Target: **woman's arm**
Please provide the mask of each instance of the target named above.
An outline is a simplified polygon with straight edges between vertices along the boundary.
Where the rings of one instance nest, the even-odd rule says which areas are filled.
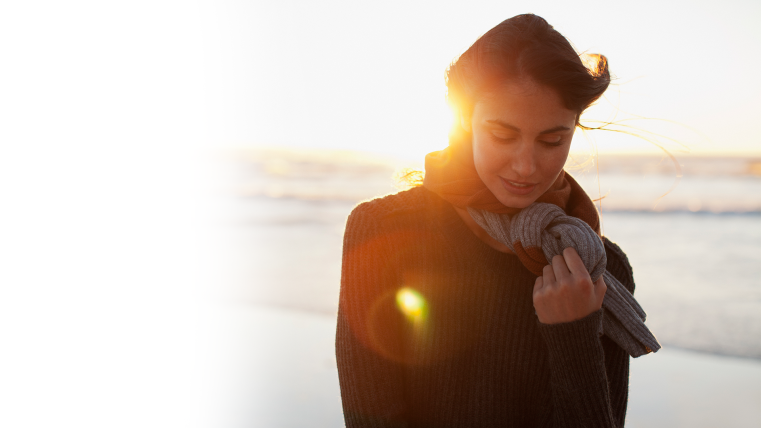
[[[540,323],[540,331],[548,349],[552,392],[550,409],[542,426],[550,427],[620,427],[624,426],[628,392],[629,356],[611,340],[601,335],[604,310],[599,309],[580,319],[550,324]],[[607,241],[608,269],[631,293],[634,289],[634,284],[628,260],[618,247]],[[587,302],[587,298],[580,298],[580,302]],[[545,319],[554,315],[545,313]]]
[[[602,309],[580,320],[561,324],[540,324],[540,331],[548,348],[551,386],[552,393],[550,406],[551,410],[546,416],[543,426],[556,428],[563,427],[622,427],[624,422],[628,389],[629,356],[613,342],[606,337],[597,336],[602,332],[602,318],[604,314]]]
[[[403,375],[402,367],[403,355],[401,335],[401,319],[394,307],[395,272],[390,264],[391,234],[382,232],[381,224],[373,213],[371,204],[362,204],[353,211],[348,220],[344,240],[344,247],[336,340],[336,353],[344,416],[347,428],[364,427],[406,427]]]

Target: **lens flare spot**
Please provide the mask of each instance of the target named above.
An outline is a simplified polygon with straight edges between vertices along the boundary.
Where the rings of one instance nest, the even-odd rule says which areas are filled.
[[[404,287],[397,292],[396,297],[397,306],[402,313],[411,321],[420,321],[426,318],[427,304],[423,296],[416,291],[408,287]]]

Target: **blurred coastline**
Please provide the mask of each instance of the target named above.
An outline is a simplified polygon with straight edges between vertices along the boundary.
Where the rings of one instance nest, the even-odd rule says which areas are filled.
[[[573,156],[566,167],[595,200],[601,194],[604,233],[626,251],[634,270],[637,298],[648,313],[648,324],[665,348],[656,355],[633,360],[627,426],[752,427],[761,417],[754,404],[761,396],[761,220],[761,158],[678,158],[683,176],[678,180],[676,169],[668,157],[632,157],[604,155],[596,165],[586,156]],[[340,277],[343,230],[348,213],[362,201],[399,191],[394,179],[401,167],[422,169],[422,165],[372,154],[346,151],[261,149],[225,152],[217,158],[225,176],[222,188],[226,205],[222,220],[228,245],[225,269],[232,273],[223,299],[227,302],[222,317],[230,322],[231,396],[226,400],[229,414],[239,419],[237,426],[266,422],[271,426],[343,426],[333,344]],[[299,413],[287,410],[297,405]]]
[[[761,158],[726,157],[722,158],[680,157],[682,178],[669,158],[605,155],[595,164],[586,159],[572,158],[566,167],[594,199],[602,195],[603,232],[627,252],[635,272],[638,298],[650,315],[648,322],[663,344],[703,352],[756,359],[761,359],[761,209]],[[340,275],[341,242],[346,216],[358,202],[398,191],[393,176],[402,167],[421,167],[365,153],[322,150],[267,150],[238,151],[227,157],[234,203],[228,219],[234,226],[237,259],[234,297],[248,302],[335,315]],[[298,263],[299,269],[288,268]]]
[[[588,154],[572,154],[565,168],[582,184],[593,199],[599,198],[601,189],[605,198],[603,210],[621,212],[684,212],[761,214],[761,196],[758,192],[761,179],[761,156],[677,156],[678,168],[668,156],[603,154],[596,163]],[[228,152],[227,157],[235,167],[235,190],[239,196],[248,197],[291,198],[316,201],[358,201],[390,193],[400,189],[394,186],[393,176],[401,168],[422,168],[422,164],[369,153],[332,150],[244,149]]]

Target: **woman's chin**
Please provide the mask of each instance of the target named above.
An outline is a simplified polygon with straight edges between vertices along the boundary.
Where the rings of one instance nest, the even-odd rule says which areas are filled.
[[[502,194],[498,196],[498,200],[504,205],[508,207],[522,209],[527,207],[538,199],[531,194],[527,195],[520,195]]]

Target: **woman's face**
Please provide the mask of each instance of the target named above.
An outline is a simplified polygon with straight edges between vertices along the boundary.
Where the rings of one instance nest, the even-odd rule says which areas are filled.
[[[502,204],[509,207],[524,208],[534,202],[555,182],[566,161],[575,127],[577,113],[565,107],[557,93],[552,89],[529,80],[522,80],[505,84],[500,88],[479,100],[475,105],[471,120],[463,119],[462,126],[471,132],[475,167],[480,179]]]

